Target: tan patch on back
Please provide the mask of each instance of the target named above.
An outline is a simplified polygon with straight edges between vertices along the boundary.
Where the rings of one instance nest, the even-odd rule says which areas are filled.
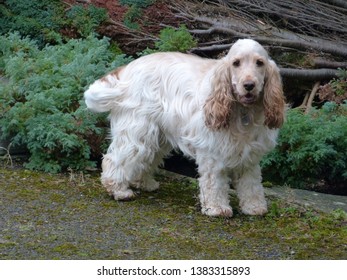
[[[119,78],[119,76],[121,72],[125,67],[126,66],[121,66],[110,72],[101,78],[100,81],[109,83],[108,76],[115,76],[118,80]]]
[[[119,79],[119,75],[121,72],[125,67],[126,66],[123,66],[119,67],[109,73],[109,75],[113,75],[116,76],[117,79]]]

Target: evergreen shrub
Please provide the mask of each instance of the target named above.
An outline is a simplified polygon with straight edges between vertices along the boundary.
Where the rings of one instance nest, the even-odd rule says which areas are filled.
[[[136,6],[140,8],[146,8],[154,3],[157,0],[120,0],[120,4],[126,6],[124,5],[131,6]]]
[[[67,17],[70,21],[71,26],[76,28],[77,32],[83,37],[86,37],[97,30],[97,28],[108,18],[106,9],[96,7],[93,5],[89,5],[85,7],[81,5],[75,5],[66,13]]]
[[[197,42],[194,38],[189,32],[185,25],[179,25],[181,26],[177,29],[171,27],[167,27],[161,30],[159,35],[159,39],[155,43],[155,49],[148,48],[137,54],[141,55],[145,55],[157,52],[168,52],[172,51],[185,52],[197,46]]]
[[[124,15],[124,24],[129,28],[135,30],[139,30],[140,28],[140,26],[138,22],[137,21],[142,15],[143,9],[136,5],[133,5],[129,7],[127,11]]]
[[[139,30],[141,25],[137,22],[141,17],[143,13],[143,9],[144,9],[150,6],[155,3],[155,0],[119,0],[120,4],[124,6],[127,6],[128,8],[127,12],[124,15],[124,24],[129,28],[135,30]]]
[[[0,37],[0,70],[9,82],[0,84],[0,127],[2,137],[11,139],[13,145],[25,144],[30,152],[29,162],[26,166],[31,169],[43,170],[47,172],[58,172],[68,168],[78,170],[95,165],[91,158],[93,153],[101,155],[100,147],[105,137],[107,122],[104,114],[95,114],[86,109],[83,99],[83,93],[87,86],[110,70],[127,63],[131,60],[124,55],[119,55],[115,57],[109,48],[109,40],[105,38],[100,40],[91,35],[85,39],[73,39],[62,45],[48,46],[40,49],[35,42],[27,38],[22,38],[18,33]]]
[[[185,52],[190,49],[194,47],[196,47],[197,43],[196,41],[190,33],[185,25],[180,25],[179,29],[175,29],[171,27],[167,27],[161,30],[160,32],[159,39],[155,44],[156,48],[160,51],[174,51]]]
[[[63,15],[65,15],[64,8],[60,0],[5,0],[0,3],[0,25],[1,27],[0,34],[17,31],[24,35],[29,36],[36,39],[39,44],[43,45],[47,42],[58,41],[62,39],[58,31],[66,24]]]
[[[63,30],[68,30],[68,36],[74,36],[78,35],[84,37],[88,36],[91,33],[96,32],[101,23],[107,19],[107,13],[105,9],[96,7],[92,5],[85,6],[79,5],[75,5],[68,9],[61,0],[6,0],[0,3],[0,35],[4,35],[10,32],[18,32],[23,36],[28,36],[33,39],[42,47],[48,43],[53,44],[60,43],[66,39]]]
[[[333,102],[326,102],[321,109],[314,108],[308,114],[304,114],[299,108],[288,110],[287,119],[283,127],[280,131],[277,147],[263,159],[262,164],[265,179],[282,184],[290,184],[292,187],[313,189],[320,186],[341,187],[347,186],[347,103],[339,105]]]

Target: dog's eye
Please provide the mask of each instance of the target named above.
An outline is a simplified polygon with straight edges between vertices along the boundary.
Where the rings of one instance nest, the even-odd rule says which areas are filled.
[[[233,64],[234,67],[239,67],[240,65],[240,60],[238,59],[234,61]]]
[[[259,59],[256,61],[256,65],[259,67],[263,66],[264,64],[265,63],[261,60]]]

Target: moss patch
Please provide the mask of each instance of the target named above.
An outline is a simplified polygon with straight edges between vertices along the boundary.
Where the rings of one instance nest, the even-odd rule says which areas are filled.
[[[157,177],[162,187],[154,193],[139,192],[136,200],[125,202],[117,202],[107,195],[99,181],[98,174],[63,174],[53,175],[18,169],[12,170],[1,168],[0,173],[0,213],[0,259],[347,259],[347,246],[346,213],[341,210],[326,214],[292,205],[277,199],[269,197],[269,213],[263,217],[246,216],[240,213],[236,197],[232,196],[231,201],[235,215],[232,219],[206,217],[200,214],[197,197],[198,191],[196,181],[188,178],[178,178],[162,175]]]

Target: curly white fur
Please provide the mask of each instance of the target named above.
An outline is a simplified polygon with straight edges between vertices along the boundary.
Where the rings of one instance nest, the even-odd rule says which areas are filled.
[[[278,68],[261,45],[250,39],[236,41],[227,56],[219,60],[203,59],[196,56],[178,53],[157,53],[142,57],[110,73],[93,83],[85,93],[85,101],[89,109],[98,112],[110,112],[112,142],[103,160],[102,182],[110,194],[117,200],[131,199],[135,195],[129,186],[139,187],[151,191],[160,186],[151,176],[165,156],[173,149],[179,149],[187,156],[194,159],[198,165],[200,194],[202,213],[212,216],[232,216],[232,209],[229,204],[229,186],[231,182],[238,194],[241,209],[244,213],[252,215],[262,215],[268,210],[261,182],[261,172],[259,163],[263,155],[275,147],[278,128],[283,124],[285,103]]]

